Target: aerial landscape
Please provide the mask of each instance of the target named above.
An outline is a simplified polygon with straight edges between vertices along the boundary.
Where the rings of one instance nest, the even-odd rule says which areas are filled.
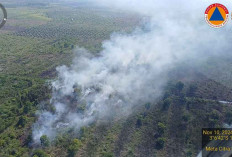
[[[232,128],[232,78],[231,27],[231,20],[225,27],[216,29],[209,27],[205,21],[203,12],[211,3],[203,2],[199,6],[193,2],[186,3],[182,0],[175,2],[148,0],[141,2],[137,0],[117,0],[113,2],[104,0],[2,0],[0,3],[7,9],[7,22],[0,30],[0,157],[183,157],[197,157],[202,149],[202,128]],[[0,11],[0,20],[4,15]],[[178,6],[183,4],[180,11]]]

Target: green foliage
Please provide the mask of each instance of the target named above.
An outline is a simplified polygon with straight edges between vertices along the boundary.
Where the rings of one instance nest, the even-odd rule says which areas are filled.
[[[29,114],[27,113],[31,110],[32,104],[30,101],[27,101],[23,109],[24,114]]]
[[[84,112],[86,108],[86,104],[84,103],[80,104],[78,104],[78,111],[80,112]]]
[[[156,144],[156,148],[159,149],[163,149],[166,139],[167,138],[161,137],[160,136],[157,140]]]
[[[152,104],[148,103],[146,105],[145,103],[145,107],[148,111],[150,109],[151,105]]]
[[[193,155],[193,154],[191,150],[188,150],[186,154],[186,157],[192,157]]]
[[[165,99],[163,102],[163,110],[166,110],[164,111],[168,110],[169,107],[171,103],[171,100],[169,99]]]
[[[220,116],[217,110],[213,110],[209,115],[210,118],[215,120],[219,120]]]
[[[135,155],[133,149],[129,147],[128,150],[127,155],[126,153],[126,157],[134,157]]]
[[[138,118],[136,122],[136,127],[139,128],[142,126],[142,116],[138,116]]]
[[[164,100],[170,97],[171,96],[171,92],[170,91],[166,91],[164,94],[163,99]]]
[[[88,128],[87,127],[83,127],[80,129],[80,133],[81,139],[82,141],[86,139],[87,137],[88,139],[89,133],[90,133]]]
[[[104,152],[102,155],[102,157],[114,157],[113,153],[111,152]]]
[[[50,157],[42,150],[39,149],[35,151],[34,152],[32,156],[35,157]]]
[[[220,116],[220,115],[217,110],[213,110],[212,112],[208,114],[209,121],[210,127],[215,127],[219,124]]]
[[[188,113],[184,113],[182,117],[182,119],[186,122],[188,122],[190,120],[190,116],[192,116]]]
[[[180,81],[176,84],[176,88],[178,92],[181,92],[182,91],[184,87],[184,83]]]
[[[0,33],[0,144],[0,156],[28,156],[32,154],[33,157],[49,157],[45,152],[52,152],[58,157],[63,151],[65,155],[73,156],[85,145],[88,151],[86,156],[90,156],[92,150],[95,154],[91,156],[114,156],[113,152],[128,152],[127,156],[135,156],[141,150],[145,151],[153,149],[149,145],[156,145],[158,149],[164,148],[166,139],[169,138],[179,144],[178,141],[187,141],[183,143],[183,150],[188,143],[195,147],[194,149],[186,152],[186,156],[194,156],[199,149],[199,135],[201,127],[218,126],[224,118],[228,124],[232,123],[232,114],[227,107],[202,100],[210,98],[201,95],[203,99],[188,98],[188,106],[186,107],[186,97],[194,97],[198,95],[198,88],[202,88],[194,83],[186,88],[186,94],[184,82],[174,82],[171,86],[168,86],[161,104],[164,110],[158,110],[151,108],[150,104],[146,104],[139,116],[127,119],[125,124],[119,120],[115,121],[104,129],[100,126],[82,127],[80,134],[82,142],[75,138],[70,145],[70,138],[74,136],[60,135],[56,140],[55,146],[49,147],[50,143],[46,136],[41,136],[41,144],[44,150],[36,150],[33,154],[27,145],[31,140],[31,130],[29,129],[36,119],[35,115],[39,102],[49,99],[50,91],[45,84],[46,79],[50,79],[56,76],[55,67],[62,64],[69,64],[72,58],[71,51],[77,44],[95,53],[101,51],[101,42],[110,37],[110,34],[115,31],[129,31],[135,26],[139,19],[137,16],[120,13],[110,10],[77,8],[59,6],[58,2],[54,5],[46,5],[42,3],[30,4],[35,8],[25,7],[19,7],[9,1],[9,6],[16,6],[18,7],[8,9],[12,22],[8,23],[10,27],[6,30],[10,32],[5,34]],[[82,113],[86,107],[84,103],[76,107]],[[181,132],[181,138],[172,132]],[[157,131],[159,135],[154,139],[153,134]],[[56,111],[51,106],[45,105],[51,110]],[[208,90],[201,93],[208,93]],[[218,94],[216,98],[221,98]],[[131,150],[126,150],[128,146]],[[72,20],[66,17],[72,17]],[[132,150],[136,150],[134,154]]]
[[[160,136],[163,135],[166,128],[165,124],[164,124],[160,122],[158,124],[158,132]]]
[[[18,121],[17,126],[20,127],[24,127],[25,126],[27,121],[27,117],[25,116],[21,116]]]
[[[41,145],[43,147],[49,147],[50,143],[50,142],[47,136],[45,135],[44,135],[40,137]]]
[[[31,150],[28,146],[31,140],[31,126],[36,120],[35,114],[38,109],[38,104],[42,101],[47,101],[50,97],[50,90],[45,80],[56,77],[56,67],[64,64],[69,65],[73,57],[71,50],[75,48],[75,45],[86,48],[94,53],[101,51],[101,42],[110,37],[111,33],[117,31],[130,31],[138,21],[138,17],[132,14],[125,14],[123,17],[114,11],[102,9],[98,9],[74,8],[57,3],[45,5],[37,0],[25,8],[23,3],[19,6],[17,0],[7,1],[8,11],[9,15],[13,22],[8,23],[5,30],[0,30],[0,125],[0,156],[29,156]],[[62,148],[67,148],[69,143],[70,138],[66,136],[58,139],[56,145]],[[48,145],[46,138],[41,137],[41,143],[44,150],[53,148],[44,148]],[[85,110],[86,104],[78,106],[81,113]],[[90,133],[87,131],[82,135],[87,138]],[[55,112],[54,108],[46,104],[46,107]],[[38,153],[34,156],[40,156],[44,153]],[[70,16],[74,20],[69,20]],[[62,152],[68,151],[66,149]]]
[[[197,90],[197,86],[195,84],[191,84],[188,88],[186,95],[190,97],[196,96],[195,95],[195,94]]]
[[[74,139],[71,144],[68,148],[68,156],[70,157],[74,157],[75,155],[81,147],[82,146],[82,142],[80,140],[76,139]]]
[[[226,114],[226,120],[225,118],[226,123],[230,124],[228,125],[232,124],[232,111],[227,111]]]

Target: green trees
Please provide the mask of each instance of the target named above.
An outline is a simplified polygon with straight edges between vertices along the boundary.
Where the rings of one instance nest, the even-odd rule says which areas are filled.
[[[182,91],[184,87],[184,82],[183,84],[180,80],[176,85],[176,88],[178,92],[181,92]]]
[[[33,153],[33,157],[50,157],[42,150],[37,150]]]
[[[43,147],[48,147],[50,144],[50,142],[47,136],[45,135],[44,135],[40,137],[41,145]]]
[[[24,106],[23,111],[26,115],[31,109],[32,103],[29,101],[28,100]]]
[[[142,115],[138,116],[138,118],[136,122],[136,127],[139,128],[142,126],[142,116],[140,116]]]
[[[188,112],[185,112],[182,117],[183,121],[188,122],[190,120],[191,116]]]
[[[150,103],[146,103],[148,104],[145,104],[145,107],[148,111],[151,107],[151,104]]]
[[[77,139],[74,139],[71,144],[68,148],[68,156],[70,157],[74,157],[82,145],[81,141]]]
[[[166,128],[165,124],[164,124],[160,122],[158,124],[158,132],[161,137],[163,135]]]
[[[212,112],[208,114],[209,122],[210,127],[216,127],[217,125],[218,124],[219,124],[220,119],[220,115],[218,111],[217,110],[213,110]]]
[[[191,97],[195,96],[195,94],[197,90],[197,86],[195,84],[191,84],[188,89],[186,95],[187,93],[187,96]]]
[[[157,140],[156,145],[157,149],[162,149],[164,146],[166,140],[167,139],[163,137],[159,137]]]
[[[18,121],[17,124],[18,127],[24,127],[26,124],[27,120],[26,116],[21,116]]]
[[[232,112],[230,111],[228,111],[227,110],[225,119],[226,121],[229,125],[232,124]]]
[[[114,157],[113,153],[111,152],[105,152],[101,155],[103,155],[103,157]]]
[[[156,148],[158,149],[162,149],[164,146],[166,139],[164,136],[164,133],[166,128],[165,124],[164,124],[160,122],[158,124],[158,138],[156,142]]]
[[[163,108],[162,109],[166,111],[167,110],[168,110],[171,103],[171,100],[169,99],[165,99],[163,102]]]

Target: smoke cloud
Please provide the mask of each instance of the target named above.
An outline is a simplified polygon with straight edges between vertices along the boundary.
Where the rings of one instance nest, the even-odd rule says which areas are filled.
[[[105,41],[102,45],[103,49],[97,57],[86,50],[82,48],[75,48],[76,57],[70,67],[64,66],[57,67],[58,75],[58,79],[52,82],[53,95],[50,102],[54,107],[54,111],[40,111],[38,121],[34,124],[33,135],[34,142],[38,142],[41,135],[46,135],[52,139],[56,136],[57,132],[70,128],[80,129],[83,126],[89,125],[98,118],[110,117],[114,115],[121,116],[129,115],[132,111],[133,107],[150,102],[155,102],[162,94],[163,88],[168,80],[168,73],[178,64],[184,63],[193,64],[197,64],[207,56],[219,54],[230,49],[229,43],[231,40],[227,34],[232,31],[230,22],[224,27],[220,29],[210,28],[204,20],[204,11],[212,2],[192,1],[188,1],[146,0],[142,1],[138,0],[117,0],[113,1],[103,0],[95,0],[89,2],[99,5],[138,12],[143,15],[150,17],[149,21],[143,24],[142,28],[136,28],[133,33],[125,35],[114,33],[109,41]],[[224,6],[230,2],[225,2]]]

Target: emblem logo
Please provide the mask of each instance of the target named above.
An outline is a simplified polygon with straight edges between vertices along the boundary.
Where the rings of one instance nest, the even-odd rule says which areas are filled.
[[[208,24],[212,27],[217,28],[223,27],[228,21],[229,17],[229,12],[227,8],[223,5],[218,3],[216,3],[211,5],[206,9],[205,14],[205,19]]]

